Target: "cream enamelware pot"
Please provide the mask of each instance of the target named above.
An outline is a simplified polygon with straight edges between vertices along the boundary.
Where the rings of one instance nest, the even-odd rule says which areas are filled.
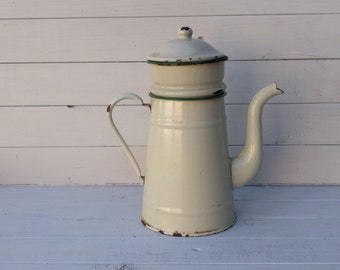
[[[148,57],[153,85],[149,94],[152,100],[150,104],[144,102],[141,97],[133,93],[125,93],[113,100],[107,108],[107,115],[115,135],[133,166],[138,176],[143,180],[144,188],[142,214],[142,223],[152,230],[172,236],[201,236],[221,232],[232,226],[236,221],[232,190],[248,183],[258,173],[262,160],[262,135],[261,118],[263,105],[272,97],[284,93],[273,83],[265,87],[256,94],[249,105],[246,141],[242,152],[235,158],[229,157],[224,98],[226,86],[223,82],[225,56],[203,40],[192,38],[192,29],[183,26],[178,32],[178,37],[162,45],[158,51]],[[150,121],[145,173],[143,174],[134,156],[113,121],[112,112],[116,104],[125,99],[130,99],[150,109]]]

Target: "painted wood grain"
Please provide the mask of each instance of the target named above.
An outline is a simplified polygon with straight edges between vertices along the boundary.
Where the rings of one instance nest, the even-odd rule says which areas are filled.
[[[339,187],[243,187],[234,192],[236,209],[239,219],[235,226],[224,232],[208,237],[187,238],[169,237],[147,230],[139,221],[139,214],[142,195],[142,187],[0,187],[0,212],[4,226],[0,238],[0,266],[9,269],[71,269],[203,269],[270,269],[274,270],[299,269],[336,269],[340,264],[338,255],[339,247]]]
[[[141,204],[130,214],[135,214],[134,217],[91,217],[87,215],[80,218],[60,215],[56,217],[40,212],[34,214],[42,216],[38,219],[32,219],[30,215],[21,216],[8,215],[2,222],[2,238],[30,238],[34,237],[39,238],[86,238],[100,238],[131,237],[131,232],[138,236],[152,239],[158,237],[155,233],[148,230],[140,223],[141,209]],[[253,217],[241,217],[238,211],[238,216],[237,227],[222,234],[210,237],[237,238],[274,238],[278,240],[282,238],[307,238],[311,239],[340,238],[340,234],[338,230],[340,223],[339,219],[323,217],[321,218],[314,217],[308,218],[281,217],[269,218],[268,216],[259,218]],[[324,207],[324,211],[329,206],[322,202],[318,207]],[[292,205],[287,205],[283,203],[284,207],[292,207]],[[283,207],[274,203],[274,207]],[[110,205],[111,211],[108,213],[112,214],[112,205]],[[77,208],[72,206],[72,211]],[[56,205],[57,209],[62,206]],[[69,207],[63,206],[64,210]],[[24,221],[18,222],[24,218]],[[122,209],[126,210],[126,207]]]
[[[100,185],[125,184],[141,184],[140,180],[136,175],[131,165],[120,148],[116,147],[71,147],[69,148],[1,148],[0,162],[2,165],[0,171],[0,185],[7,185],[13,184],[18,185]],[[264,146],[264,159],[262,167],[259,173],[249,184],[256,185],[272,185],[289,184],[294,185],[309,184],[318,185],[323,184],[334,185],[339,184],[340,166],[340,153],[339,146],[333,145],[319,145],[315,146],[300,145],[296,146]],[[132,147],[133,151],[142,168],[145,168],[146,147]],[[242,147],[230,147],[231,153],[236,156]]]
[[[291,59],[340,58],[338,47],[335,38],[340,35],[339,15],[286,16],[247,16],[225,17],[203,17],[199,19],[193,17],[177,18],[130,18],[128,22],[123,18],[74,19],[35,20],[0,20],[1,29],[0,58],[0,63],[17,62],[73,62],[130,61],[145,61],[145,56],[153,52],[164,42],[176,37],[176,31],[182,25],[190,25],[194,30],[194,36],[202,36],[218,49],[226,53],[232,60],[267,59]]]
[[[94,146],[115,146],[119,145],[111,130],[107,119],[105,106],[80,106],[72,107],[62,106],[60,107],[0,107],[0,123],[6,123],[0,135],[1,147],[33,147]],[[263,113],[263,136],[265,144],[276,145],[322,144],[338,145],[340,141],[338,134],[340,133],[339,117],[340,111],[340,103],[332,104],[266,104]],[[146,145],[147,141],[149,112],[143,106],[118,106],[113,112],[116,123],[130,145]],[[246,117],[248,105],[227,105],[226,107],[229,141],[230,145],[241,145],[245,142],[246,126]]]
[[[62,0],[57,2],[50,0],[44,1],[38,0],[10,1],[4,0],[0,2],[0,18],[43,18],[56,17],[60,18],[71,17],[120,17],[143,16],[200,16],[223,15],[260,14],[302,14],[339,13],[340,9],[339,2],[335,0],[327,0],[322,2],[315,0],[302,0],[279,2],[266,1],[264,0],[258,1],[244,0],[240,1],[224,0],[211,0],[207,2],[201,1],[197,5],[197,1],[191,0],[180,1],[176,0],[170,2],[165,0],[129,1],[115,1],[103,0],[99,1],[87,0],[76,0],[68,1]]]
[[[182,264],[156,264],[158,263],[148,264],[122,263],[118,264],[102,264],[98,263],[90,264],[84,264],[80,263],[76,264],[62,263],[42,263],[38,264],[34,263],[12,264],[4,263],[2,265],[5,269],[12,270],[17,270],[18,268],[22,268],[30,270],[71,270],[94,270],[92,269],[101,270],[132,270],[136,269],[141,270],[179,270],[177,269],[186,270],[224,270],[227,268],[231,270],[245,270],[250,268],[254,270],[330,270],[338,270],[340,264],[336,263],[319,264],[311,263],[299,263],[295,264],[289,263],[285,264],[269,263],[260,264],[262,263],[251,264],[247,263],[233,264],[197,264],[193,263],[184,265]]]
[[[259,188],[252,186],[245,186],[240,189],[234,190],[234,197],[236,201],[240,200],[265,201],[269,202],[270,201],[316,201],[331,201],[335,202],[340,200],[340,194],[337,187],[331,187],[324,185],[326,186],[263,186]],[[130,194],[132,191],[127,190]],[[134,196],[135,192],[130,196]]]
[[[132,232],[137,237],[157,238],[161,236],[144,228],[140,222],[142,196],[143,188],[130,186],[102,187],[0,187],[0,213],[5,214],[1,221],[2,227],[0,238],[26,238],[30,237],[49,238],[83,238],[98,238],[131,237]],[[268,187],[264,188],[250,187],[242,187],[234,192],[236,209],[238,216],[236,226],[222,233],[209,237],[213,238],[268,238],[272,239],[295,238],[321,239],[330,238],[340,238],[340,233],[338,229],[340,224],[339,211],[337,204],[340,200],[338,188],[332,187],[305,187]],[[13,197],[22,199],[13,201]],[[304,226],[308,221],[308,227]]]
[[[151,82],[149,67],[146,63],[57,63],[53,64],[26,64],[0,65],[0,106],[83,105],[106,105],[113,97],[125,92],[135,92],[142,96],[145,100],[149,100],[148,94],[150,90]],[[289,61],[227,61],[225,67],[225,80],[228,94],[225,100],[228,104],[248,103],[254,94],[261,88],[273,81],[277,82],[280,88],[285,89],[285,94],[268,102],[278,103],[317,103],[340,102],[339,74],[340,60],[293,60]]]
[[[154,238],[151,243],[144,238],[135,238],[53,238],[1,238],[2,244],[0,248],[0,261],[7,263],[44,263],[58,260],[64,263],[75,263],[121,264],[131,261],[137,264],[155,263],[160,264],[175,264],[181,262],[192,262],[204,264],[216,264],[217,260],[220,264],[265,263],[272,263],[286,261],[294,264],[315,263],[340,263],[338,254],[339,248],[339,239],[332,238],[324,239],[320,245],[320,239],[304,239],[300,241],[293,239],[280,239],[280,241],[269,239],[231,239],[215,238],[212,242],[204,238],[175,239],[166,237],[162,238]],[[301,252],[301,250],[309,250],[309,252]],[[199,249],[200,253],[194,250]]]

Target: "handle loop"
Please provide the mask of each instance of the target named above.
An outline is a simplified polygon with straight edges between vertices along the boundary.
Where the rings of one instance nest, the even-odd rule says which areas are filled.
[[[144,102],[141,97],[133,93],[127,92],[116,98],[111,101],[107,108],[107,116],[110,124],[116,137],[118,140],[124,152],[132,164],[133,167],[138,177],[142,179],[142,180],[144,184],[145,179],[145,175],[142,175],[140,167],[135,157],[131,151],[129,147],[120,133],[117,128],[113,120],[112,112],[115,105],[116,105],[121,101],[127,99],[132,100],[138,103],[143,106],[147,106],[151,111],[151,105],[147,103],[144,103]]]

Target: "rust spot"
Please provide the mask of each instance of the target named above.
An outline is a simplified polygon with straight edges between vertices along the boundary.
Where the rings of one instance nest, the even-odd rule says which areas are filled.
[[[144,226],[149,226],[149,225],[142,217],[141,222]]]
[[[173,236],[178,237],[182,237],[182,234],[178,232],[174,232],[173,235]]]
[[[284,90],[281,89],[277,87],[277,90],[282,92],[283,95],[285,93]]]
[[[220,95],[225,92],[223,91],[225,90],[220,90],[216,91],[212,94],[215,95]]]
[[[107,113],[109,113],[111,109],[111,104],[109,104],[107,108]]]
[[[143,103],[142,106],[147,106],[149,109],[151,113],[151,104],[147,103]]]

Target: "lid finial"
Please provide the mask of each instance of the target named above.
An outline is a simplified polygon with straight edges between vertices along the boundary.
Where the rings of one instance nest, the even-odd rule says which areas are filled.
[[[192,29],[190,27],[184,26],[185,27],[181,27],[178,31],[178,38],[191,38],[193,33]]]

